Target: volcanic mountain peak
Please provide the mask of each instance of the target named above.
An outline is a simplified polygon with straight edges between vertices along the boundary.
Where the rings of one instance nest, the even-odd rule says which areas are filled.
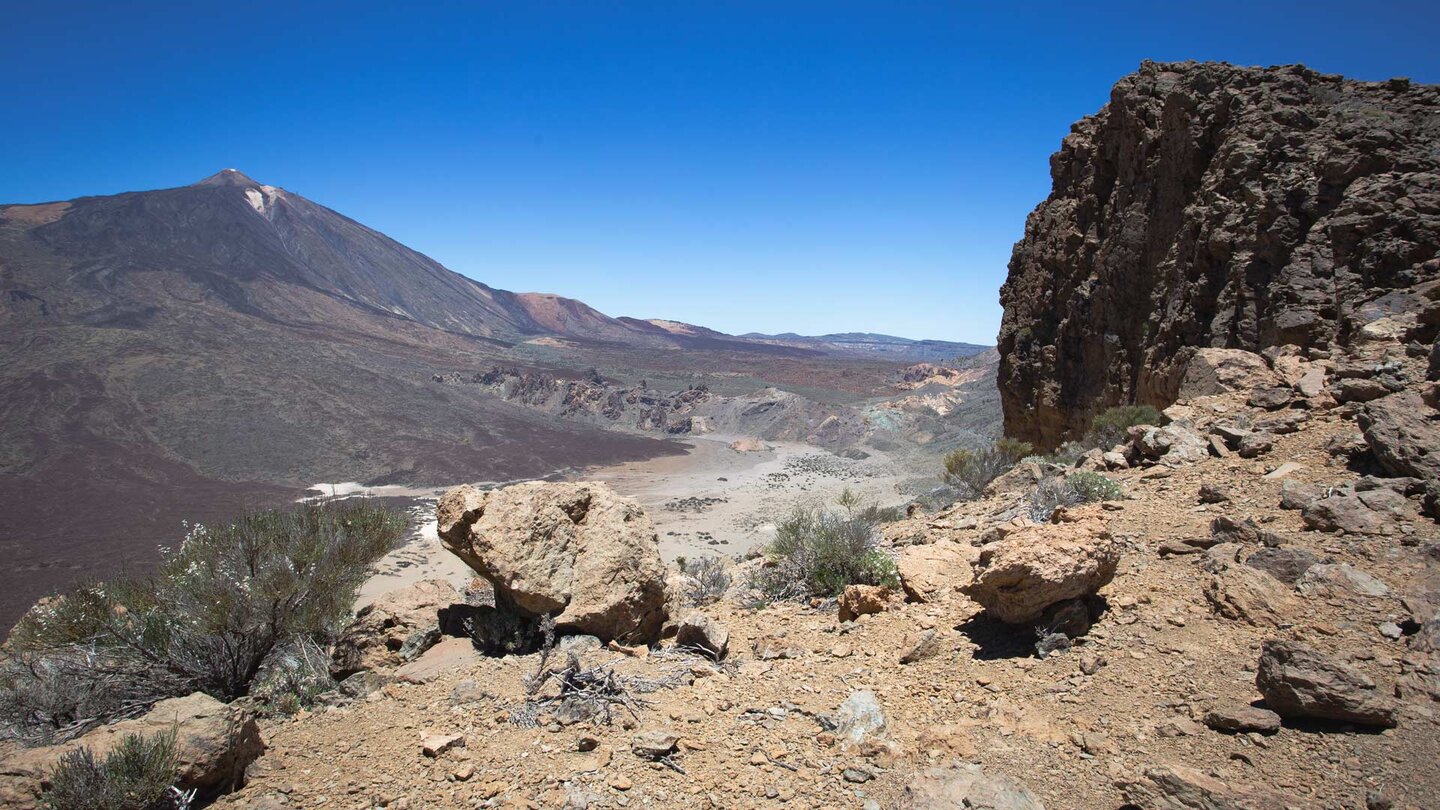
[[[193,184],[198,187],[215,186],[243,186],[260,187],[259,183],[237,169],[231,168],[226,168]]]

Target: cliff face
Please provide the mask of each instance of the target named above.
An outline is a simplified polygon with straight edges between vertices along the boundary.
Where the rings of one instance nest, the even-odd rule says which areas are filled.
[[[1209,63],[1147,64],[1115,85],[1106,107],[1077,123],[1051,160],[1053,193],[1030,214],[1001,292],[1000,382],[1007,433],[1048,448],[1083,431],[1095,413],[1111,405],[1138,402],[1164,407],[1173,403],[1188,347],[1265,348],[1294,343],[1318,357],[1354,342],[1365,324],[1391,314],[1411,319],[1426,302],[1413,288],[1440,275],[1440,88],[1398,80],[1368,84],[1295,66],[1259,69]],[[1434,340],[1421,326],[1408,339]]]

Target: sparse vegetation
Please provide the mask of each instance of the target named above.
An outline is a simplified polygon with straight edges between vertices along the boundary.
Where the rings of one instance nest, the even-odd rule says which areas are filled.
[[[988,484],[1013,467],[1017,462],[1033,453],[1034,449],[1029,443],[1002,437],[989,447],[977,450],[962,448],[953,451],[945,456],[942,480],[965,493],[967,498],[978,498]]]
[[[81,747],[67,753],[49,779],[51,786],[44,796],[45,806],[51,810],[183,810],[189,806],[191,797],[173,786],[177,766],[176,735],[173,730],[147,738],[134,734],[125,736],[117,747],[100,760],[89,748]]]
[[[36,741],[68,738],[99,722],[140,712],[159,699],[202,691],[224,701],[251,693],[262,673],[274,674],[283,691],[303,677],[293,659],[327,645],[348,618],[355,594],[373,562],[396,545],[407,525],[401,516],[366,501],[346,501],[247,514],[224,527],[193,526],[177,549],[164,549],[161,570],[149,577],[127,577],[83,586],[28,613],[11,636],[13,652],[0,673],[0,722],[14,735]]]
[[[1161,425],[1168,421],[1158,410],[1148,405],[1126,405],[1108,408],[1095,416],[1083,442],[1087,447],[1108,450],[1118,444],[1124,442],[1130,427],[1140,425]]]
[[[677,563],[680,570],[688,579],[682,598],[687,605],[698,607],[715,603],[721,599],[732,583],[725,558],[711,556],[703,556],[692,559],[678,558]]]
[[[1117,482],[1099,473],[1091,471],[1078,471],[1069,475],[1066,480],[1071,489],[1079,495],[1080,501],[1085,503],[1112,500],[1118,500],[1124,497],[1124,491]]]
[[[776,539],[762,550],[769,563],[755,573],[751,584],[768,599],[777,600],[837,595],[849,584],[868,584],[898,587],[898,579],[893,560],[877,547],[876,523],[859,514],[843,514],[816,507],[798,507],[777,525]]]
[[[1089,471],[1078,471],[1065,476],[1049,475],[1041,479],[1030,496],[1028,514],[1031,519],[1037,522],[1047,522],[1056,510],[1062,507],[1105,500],[1114,500],[1123,497],[1123,491],[1117,483],[1103,475]]]

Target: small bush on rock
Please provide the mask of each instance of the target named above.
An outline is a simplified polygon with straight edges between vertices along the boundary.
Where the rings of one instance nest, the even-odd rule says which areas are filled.
[[[67,753],[49,779],[51,786],[44,796],[45,806],[51,810],[182,810],[189,806],[190,797],[173,786],[177,765],[175,731],[148,737],[128,734],[103,760],[97,759],[89,748],[81,747]]]
[[[1095,416],[1083,442],[1088,447],[1107,450],[1125,441],[1129,427],[1140,425],[1162,425],[1167,421],[1163,415],[1153,407],[1148,405],[1126,405],[1108,408]]]
[[[1123,497],[1123,491],[1117,483],[1103,475],[1089,471],[1080,471],[1064,476],[1047,476],[1039,482],[1030,497],[1029,517],[1036,522],[1047,522],[1058,508],[1084,503],[1091,503],[1106,500],[1116,500]]]
[[[164,549],[161,569],[149,578],[125,577],[81,587],[28,613],[11,635],[12,655],[0,672],[0,722],[10,733],[36,741],[72,736],[101,721],[137,714],[160,699],[202,691],[224,701],[248,694],[264,670],[287,682],[285,658],[301,648],[326,646],[349,617],[354,597],[373,563],[396,545],[406,528],[405,519],[389,510],[360,500],[250,513],[223,527],[193,527],[178,549]],[[37,699],[47,684],[65,683],[65,699]]]
[[[768,599],[777,600],[837,595],[849,584],[865,584],[898,587],[898,577],[894,561],[878,547],[874,522],[861,516],[841,514],[818,508],[799,507],[777,525],[776,539],[762,550],[770,563],[756,571],[750,583]]]
[[[1010,469],[1020,460],[1031,455],[1034,449],[1029,443],[1003,437],[989,447],[977,450],[962,448],[953,451],[945,456],[942,478],[946,483],[961,489],[970,498],[978,498],[988,484]]]

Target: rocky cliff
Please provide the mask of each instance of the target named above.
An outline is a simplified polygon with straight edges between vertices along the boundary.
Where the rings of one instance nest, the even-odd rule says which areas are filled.
[[[1294,66],[1253,69],[1213,63],[1145,64],[1115,86],[1101,111],[1076,123],[1051,161],[1053,193],[1030,215],[1001,292],[1000,380],[1007,433],[1049,448],[1083,431],[1095,413],[1111,405],[1136,402],[1165,407],[1175,400],[1191,347],[1221,347],[1255,351],[1293,343],[1317,359],[1364,339],[1366,328],[1431,348],[1438,318],[1433,296],[1440,265],[1440,90],[1398,78],[1380,83],[1359,82]]]

